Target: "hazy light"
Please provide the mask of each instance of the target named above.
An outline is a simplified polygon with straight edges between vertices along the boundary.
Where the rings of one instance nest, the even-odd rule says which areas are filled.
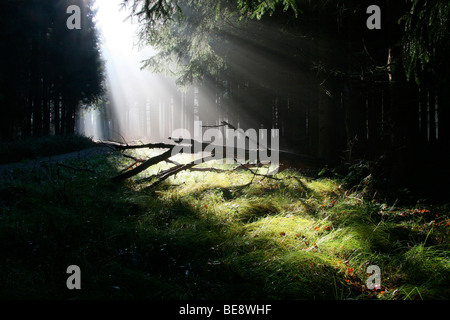
[[[137,48],[137,26],[128,17],[129,11],[121,8],[121,0],[96,0],[97,13],[96,20],[100,34],[102,55],[106,65],[106,76],[108,92],[110,103],[107,110],[102,110],[108,114],[102,117],[98,111],[89,111],[84,113],[81,126],[84,134],[102,140],[121,140],[125,139],[129,142],[136,140],[144,141],[161,140],[170,136],[170,131],[175,127],[180,127],[181,123],[172,123],[179,111],[174,101],[180,94],[177,90],[174,80],[141,69],[141,61],[155,54],[151,47]]]
[[[234,126],[245,129],[276,128],[278,124],[273,124],[265,115],[270,115],[267,109],[274,108],[273,114],[277,114],[277,106],[274,99],[266,99],[262,92],[266,90],[263,79],[269,80],[272,85],[275,81],[281,90],[286,82],[297,83],[284,74],[280,77],[285,81],[275,78],[274,70],[278,67],[273,61],[274,54],[266,55],[260,52],[273,52],[277,49],[267,43],[263,49],[250,38],[237,35],[229,37],[229,41],[219,42],[215,49],[231,58],[228,62],[234,71],[234,79],[226,76],[206,77],[202,83],[192,86],[187,92],[183,92],[176,87],[175,80],[141,69],[141,61],[157,53],[150,47],[138,49],[137,43],[137,27],[129,17],[129,9],[121,9],[121,0],[97,0],[97,23],[102,38],[102,54],[106,64],[107,83],[110,105],[102,111],[85,114],[81,121],[82,132],[97,139],[118,141],[130,143],[138,140],[144,142],[168,142],[167,138],[173,136],[173,132],[178,129],[185,130],[195,137],[195,121],[202,121],[205,126],[217,125],[224,121],[231,122]],[[266,35],[270,29],[262,31],[256,27],[251,30],[258,35]],[[248,80],[258,91],[248,90]],[[275,40],[279,33],[273,32]]]

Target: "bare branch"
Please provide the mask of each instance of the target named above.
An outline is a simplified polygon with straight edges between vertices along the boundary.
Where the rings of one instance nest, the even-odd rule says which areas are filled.
[[[216,159],[213,157],[204,157],[204,158],[197,160],[191,162],[186,164],[181,164],[165,171],[159,174],[158,175],[158,180],[153,183],[146,188],[147,189],[151,189],[157,186],[162,182],[172,176],[184,170],[187,170],[201,163],[203,163]]]
[[[133,160],[136,162],[134,163],[141,163],[145,162],[145,160],[134,157],[130,155],[124,154],[122,154],[122,156]]]
[[[154,187],[171,176],[176,174],[181,171],[186,170],[202,172],[216,172],[220,173],[238,170],[242,168],[252,173],[254,177],[259,176],[275,180],[282,180],[269,173],[269,166],[267,174],[262,174],[249,168],[253,165],[263,165],[261,159],[261,151],[258,141],[256,141],[257,148],[250,150],[245,147],[222,145],[216,145],[211,142],[199,141],[193,139],[189,139],[169,137],[168,139],[176,144],[160,143],[152,143],[139,145],[115,144],[114,147],[120,151],[146,148],[153,149],[166,149],[166,151],[158,156],[149,159],[145,161],[128,155],[123,155],[135,161],[135,163],[125,169],[118,175],[110,180],[115,181],[122,181],[132,177],[142,172],[151,166],[164,161],[175,165],[173,167],[143,180],[158,178],[150,187]],[[250,164],[241,165],[231,170],[212,168],[193,168],[198,164],[212,160],[229,159],[233,159],[235,163],[240,163],[236,160],[242,157],[249,160]],[[201,152],[206,152],[210,152],[210,156],[185,164],[181,164],[169,158],[178,154],[183,153],[193,154]],[[272,150],[268,148],[264,148],[264,152],[276,152],[281,156],[287,159],[303,160],[306,164],[311,160],[304,156],[279,150]],[[202,126],[207,128],[218,127],[228,127],[232,129],[237,130],[234,126],[223,120],[220,125],[210,126]],[[133,168],[137,163],[141,163],[138,167]],[[246,135],[248,141],[251,138]]]
[[[124,150],[147,149],[145,148],[152,149],[172,149],[176,146],[172,144],[160,143],[148,143],[150,144],[136,145],[130,145],[126,144],[126,145],[121,144],[115,145],[115,149],[123,151]]]
[[[57,161],[56,166],[61,167],[67,168],[76,171],[83,171],[93,173],[97,175],[99,175],[96,171],[86,168],[79,168],[75,167],[65,164],[58,162]]]
[[[271,179],[281,181],[282,179],[274,177],[274,176],[267,174],[262,174],[258,173],[250,168],[247,164],[239,164],[241,165],[237,168],[241,168],[252,173],[254,177],[257,176],[262,176],[262,177]],[[238,164],[239,162],[235,160]]]
[[[113,181],[122,181],[138,174],[149,168],[149,167],[167,159],[171,157],[172,155],[172,150],[169,150],[159,155],[151,158],[143,163],[137,167],[133,169],[123,173],[116,176],[111,179]]]

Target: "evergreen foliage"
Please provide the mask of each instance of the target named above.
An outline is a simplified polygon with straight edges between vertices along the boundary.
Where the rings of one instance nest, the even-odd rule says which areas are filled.
[[[401,184],[421,185],[428,178],[425,174],[421,179],[410,177],[410,172],[420,172],[435,159],[443,169],[447,167],[441,153],[450,143],[450,113],[446,107],[448,103],[449,66],[446,62],[449,52],[449,2],[441,0],[408,0],[400,1],[378,0],[311,1],[297,0],[242,0],[236,1],[216,0],[204,1],[178,0],[124,0],[124,4],[132,7],[131,15],[140,19],[142,44],[153,46],[159,53],[143,63],[144,67],[176,77],[180,85],[188,85],[197,80],[201,83],[212,81],[211,87],[223,89],[221,102],[228,103],[230,114],[247,113],[259,119],[244,119],[247,126],[280,128],[287,140],[297,135],[289,147],[335,164],[343,160],[350,163],[364,159],[387,159],[389,178]],[[365,26],[369,15],[366,8],[377,4],[381,9],[381,30],[370,30]]]
[[[1,0],[0,5],[0,29],[2,30],[0,42],[0,109],[3,116],[0,125],[2,139],[10,139],[14,137],[42,136],[52,133],[73,134],[74,130],[76,113],[81,103],[89,104],[102,94],[103,68],[99,48],[98,37],[93,20],[95,14],[92,1],[73,0],[69,1],[35,0],[13,1]],[[76,5],[81,8],[81,29],[69,30],[66,23],[69,16],[66,9],[71,5]]]
[[[420,75],[428,72],[439,73],[445,72],[448,73],[449,69],[447,61],[450,51],[450,2],[441,0],[428,1],[418,0],[410,0],[411,4],[411,9],[399,21],[404,24],[405,33],[402,44],[404,63],[408,80],[413,79],[420,85]]]
[[[226,67],[226,57],[218,53],[217,47],[223,45],[226,34],[235,32],[236,27],[240,21],[247,19],[261,19],[263,15],[268,14],[272,15],[276,10],[279,4],[283,5],[285,11],[291,8],[297,14],[297,6],[294,0],[274,1],[240,1],[236,2],[227,0],[211,1],[176,0],[134,1],[124,0],[123,5],[131,9],[132,15],[136,17],[141,24],[140,34],[141,44],[150,45],[158,50],[158,54],[144,61],[143,68],[149,68],[155,72],[177,77],[179,86],[185,86],[207,75],[216,75]]]

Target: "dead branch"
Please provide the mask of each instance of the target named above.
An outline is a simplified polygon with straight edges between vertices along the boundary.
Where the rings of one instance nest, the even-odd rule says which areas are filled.
[[[240,166],[235,169],[237,169],[241,168],[247,171],[248,171],[253,174],[253,176],[252,180],[253,182],[253,178],[257,176],[262,176],[262,177],[271,179],[281,181],[282,179],[274,177],[274,176],[267,174],[261,174],[249,168],[251,167],[246,164],[240,164]],[[237,160],[234,160],[238,163],[240,163],[236,161]]]
[[[212,126],[203,125],[202,128],[214,128],[227,127],[233,130],[238,130],[236,127],[229,123],[225,121],[222,121],[221,124],[217,125],[210,125]],[[250,141],[255,143],[258,149],[260,148],[259,142],[254,140],[247,136],[245,137],[246,141]]]
[[[137,145],[119,144],[115,145],[115,149],[122,151],[126,150],[147,149],[145,148],[152,149],[172,149],[177,145],[162,143],[148,143],[150,144]]]
[[[201,159],[193,161],[189,163],[185,164],[181,164],[171,168],[159,174],[158,175],[158,180],[157,180],[147,187],[146,189],[150,189],[154,188],[164,181],[165,180],[174,175],[184,170],[186,170],[190,169],[196,165],[200,163],[204,163],[215,159],[214,157],[208,156],[210,157],[205,157]]]
[[[122,154],[122,156],[133,160],[136,162],[134,163],[140,163],[145,162],[145,160],[131,156],[132,155]]]
[[[259,158],[259,154],[256,150],[251,150],[234,147],[231,148],[226,146],[212,145],[209,143],[201,142],[191,139],[183,140],[171,139],[177,143],[182,143],[186,145],[171,145],[162,143],[160,144],[150,144],[133,146],[127,145],[121,145],[117,146],[119,150],[123,150],[147,148],[155,148],[159,149],[163,148],[167,150],[158,156],[150,158],[149,160],[143,161],[139,161],[140,165],[132,169],[137,163],[139,159],[126,155],[125,156],[131,159],[135,160],[135,162],[118,175],[110,180],[117,182],[125,180],[134,176],[142,172],[151,166],[163,161],[171,163],[176,166],[170,169],[162,175],[157,176],[161,181],[178,172],[184,170],[200,171],[223,172],[230,171],[214,168],[194,168],[195,165],[206,161],[231,158],[235,159],[241,156],[248,157],[252,151],[256,156],[256,164],[262,164]],[[205,152],[206,147],[211,152],[211,156],[186,164],[178,164],[169,158],[181,153],[188,153],[193,154],[197,152]],[[223,151],[221,157],[216,157],[215,150]],[[255,174],[253,175],[264,176],[249,169],[247,164],[245,168]],[[173,149],[178,146],[181,150],[175,150]],[[232,170],[236,170],[240,167],[232,169]]]
[[[235,170],[233,169],[227,170],[227,169],[211,168],[197,168],[193,167],[193,168],[186,169],[192,172],[208,172],[221,173],[225,173]]]
[[[62,167],[73,170],[74,171],[82,171],[96,174],[97,175],[99,174],[95,171],[87,168],[79,168],[75,167],[65,164],[58,162],[57,161],[56,166],[61,167]]]
[[[130,155],[124,154],[122,154],[123,157],[128,158],[133,160],[134,162],[126,168],[122,170],[121,169],[121,173],[125,172],[125,171],[129,170],[134,167],[140,163],[144,163],[145,161],[145,160],[134,157]]]
[[[199,152],[204,152],[206,148],[206,150],[212,150],[214,156],[216,152],[221,152],[223,159],[233,159],[240,156],[245,156],[243,157],[248,158],[253,155],[256,155],[256,159],[251,159],[259,163],[261,162],[260,155],[260,150],[258,146],[256,149],[250,149],[238,147],[236,146],[218,145],[210,141],[203,141],[201,142],[193,139],[189,139],[177,138],[169,137],[168,139],[172,140],[179,146],[183,146],[183,149],[189,150],[187,151],[192,154]],[[291,154],[286,152],[277,150],[278,153],[283,154]],[[271,148],[266,150],[269,152],[272,152]]]
[[[226,121],[222,121],[222,124],[216,125],[203,125],[200,127],[205,128],[218,128],[227,126],[226,122],[225,124],[224,122]]]
[[[228,170],[226,169],[212,168],[214,167],[208,168],[199,168],[191,167],[193,168],[185,169],[193,172],[208,172],[223,173],[231,171],[235,169]],[[168,163],[173,164],[176,166],[182,165],[182,164],[170,159],[166,159],[168,160],[164,160]]]
[[[277,178],[271,173],[263,174],[251,169],[251,165],[256,165],[261,166],[263,161],[260,156],[266,153],[277,152],[280,158],[288,159],[303,160],[308,163],[311,159],[294,153],[266,148],[260,149],[259,141],[255,141],[255,148],[250,149],[250,144],[251,138],[245,135],[245,144],[236,146],[232,145],[219,145],[215,144],[210,141],[198,141],[194,139],[185,139],[181,137],[177,138],[169,137],[173,144],[169,143],[151,143],[139,145],[133,145],[118,143],[113,146],[120,151],[142,149],[164,149],[164,153],[146,160],[140,159],[127,155],[123,155],[130,159],[134,160],[134,163],[124,170],[118,175],[110,179],[116,182],[125,180],[134,176],[142,172],[152,166],[164,161],[173,164],[174,166],[157,174],[142,180],[147,181],[157,178],[148,188],[153,188],[168,178],[184,170],[203,172],[215,172],[220,173],[244,169],[253,174],[253,178],[257,176],[277,180],[282,180]],[[236,164],[241,158],[248,159],[250,163],[241,164],[237,167],[228,170],[215,168],[202,168],[194,167],[198,164],[213,160],[233,159]],[[205,157],[186,164],[181,164],[169,158],[182,153],[192,154],[201,153],[210,154]],[[237,130],[234,126],[223,120],[220,125],[208,126],[203,126],[204,128],[221,127],[226,127]]]
[[[171,157],[172,155],[172,150],[169,150],[157,156],[151,158],[143,163],[137,167],[133,169],[120,174],[112,178],[111,180],[115,182],[120,181],[122,181],[134,176],[142,172],[150,167]]]

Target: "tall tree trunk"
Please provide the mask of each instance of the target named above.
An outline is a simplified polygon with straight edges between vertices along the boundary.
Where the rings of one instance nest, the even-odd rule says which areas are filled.
[[[60,129],[60,133],[64,135],[65,133],[66,135],[66,129],[67,125],[66,121],[67,115],[66,117],[67,111],[67,99],[63,96],[61,103],[61,110]]]
[[[27,100],[26,98],[25,112],[24,117],[22,121],[22,137],[27,138],[31,136],[32,128],[32,92],[33,91],[29,90]]]
[[[404,32],[398,24],[398,18],[406,9],[403,2],[387,2],[387,8],[385,16],[387,15],[386,23],[389,27],[388,38],[389,49],[388,54],[389,90],[390,110],[391,146],[391,154],[392,166],[391,181],[396,184],[405,185],[410,185],[413,181],[412,172],[415,172],[414,142],[418,128],[415,128],[416,121],[415,117],[419,118],[414,103],[418,103],[418,97],[414,97],[414,93],[417,89],[415,85],[406,81],[405,72],[402,65],[401,49],[398,45]]]
[[[49,135],[50,133],[50,108],[49,87],[49,83],[47,77],[44,76],[43,89],[42,103],[43,107],[43,126],[42,131],[43,135]]]
[[[77,101],[73,98],[71,98],[68,103],[66,113],[66,120],[65,118],[66,126],[66,134],[69,135],[73,135],[75,132],[75,122],[77,105]]]
[[[326,161],[331,161],[335,159],[336,153],[335,129],[336,121],[334,114],[335,107],[334,105],[336,97],[334,87],[334,77],[330,76],[327,71],[319,73],[315,80],[316,87],[315,91],[317,96],[317,105],[318,137],[317,156]],[[330,49],[330,44],[325,37],[326,33],[322,31],[314,42],[316,47],[316,61],[323,64],[327,68],[333,65],[331,56],[336,53]]]
[[[439,134],[439,143],[441,146],[442,150],[449,150],[450,144],[450,90],[447,89],[450,88],[450,79],[439,79],[437,97],[438,101],[439,113],[439,126],[438,130]]]
[[[54,85],[53,100],[53,110],[54,130],[55,134],[57,135],[61,133],[61,121],[60,117],[61,107],[61,101],[60,97],[59,84],[58,85],[56,81]]]
[[[332,139],[333,135],[333,120],[332,116],[333,104],[332,98],[326,94],[325,89],[318,86],[318,120],[319,124],[318,131],[319,138],[318,145],[318,154],[319,158],[326,160],[330,160],[334,157],[335,153],[335,146]]]
[[[411,174],[416,171],[416,156],[414,152],[417,147],[417,135],[418,128],[416,127],[418,115],[416,107],[418,98],[415,94],[417,87],[412,83],[408,83],[405,78],[403,70],[399,64],[391,68],[390,77],[390,83],[389,87],[391,115],[390,124],[392,130],[391,139],[393,162],[392,180],[396,183],[409,185],[414,182]],[[390,53],[392,59],[398,58],[392,49]]]
[[[40,52],[39,48],[39,44],[37,40],[33,40],[32,46],[31,79],[31,92],[32,114],[33,112],[32,121],[32,128],[34,136],[42,136],[42,106],[41,93],[40,78],[41,78],[39,65],[40,61],[39,56]]]

